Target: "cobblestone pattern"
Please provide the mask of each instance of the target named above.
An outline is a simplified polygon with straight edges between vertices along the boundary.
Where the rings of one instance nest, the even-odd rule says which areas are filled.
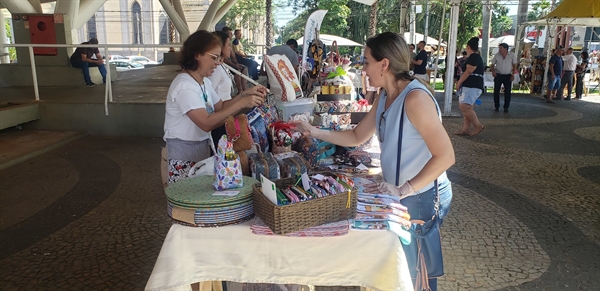
[[[578,128],[599,127],[600,105],[576,101],[541,106],[538,99],[514,95],[510,114],[494,113],[490,94],[482,97],[484,104],[475,108],[487,128],[477,137],[452,137],[458,162],[448,173],[454,185],[454,204],[443,228],[447,276],[440,280],[439,290],[596,290],[600,282],[600,194],[598,171],[600,167],[600,153],[598,141],[583,138],[576,133]],[[22,200],[36,205],[34,190],[41,197],[52,190],[52,179],[58,179],[54,171],[77,169],[79,181],[62,196],[49,195],[41,211],[0,227],[0,242],[11,247],[0,249],[0,285],[2,290],[142,290],[151,272],[170,224],[165,212],[165,202],[159,172],[160,139],[119,139],[87,137],[0,172],[0,190],[16,198],[1,206],[3,210]],[[47,186],[34,189],[23,180],[10,178],[35,172],[35,184]],[[444,118],[445,127],[451,134],[460,127],[461,118]],[[359,290],[355,287],[317,287],[323,291]],[[75,166],[56,168],[57,159],[65,159]],[[53,174],[45,175],[34,169],[45,169]]]
[[[587,127],[583,128],[579,128],[575,130],[575,134],[583,138],[595,141],[600,142],[600,127]]]
[[[534,235],[526,226],[510,213],[479,194],[454,183],[453,188],[454,196],[449,217],[442,227],[442,233],[446,275],[440,279],[439,285],[444,287],[443,290],[492,290],[496,288],[518,285],[539,277],[544,273],[550,264],[550,259],[540,246]]]

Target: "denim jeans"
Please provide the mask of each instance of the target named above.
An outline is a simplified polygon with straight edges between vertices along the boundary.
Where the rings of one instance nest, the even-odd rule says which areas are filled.
[[[435,213],[434,203],[436,198],[435,187],[432,188],[417,195],[410,196],[405,198],[400,201],[402,205],[406,206],[411,220],[422,220],[426,222],[431,220]],[[438,184],[440,195],[439,222],[441,227],[445,218],[449,212],[452,199],[452,189],[450,180],[446,180]],[[429,278],[429,285],[432,291],[437,291],[437,278]],[[417,266],[408,266],[413,271]],[[405,252],[408,251],[407,248],[404,248]],[[412,283],[415,284],[414,278]]]
[[[247,67],[249,76],[254,80],[258,80],[259,76],[258,75],[258,64],[257,62],[253,60],[248,58],[244,58],[238,55],[236,55],[237,62]]]
[[[76,68],[81,68],[83,74],[84,80],[86,84],[90,84],[92,83],[91,78],[89,72],[89,67],[98,67],[104,83],[106,82],[106,69],[104,65],[105,64],[100,64],[85,62],[81,60],[74,60],[76,61],[71,61],[71,65]]]

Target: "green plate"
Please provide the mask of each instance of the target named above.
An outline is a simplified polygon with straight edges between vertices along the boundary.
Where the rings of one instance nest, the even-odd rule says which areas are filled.
[[[186,207],[199,208],[215,208],[232,206],[246,202],[252,199],[252,185],[259,182],[255,179],[250,177],[243,176],[244,186],[240,188],[228,189],[228,191],[239,191],[238,195],[232,197],[226,196],[212,196],[216,191],[212,185],[214,176],[210,176],[200,176],[180,181],[169,186],[165,190],[167,200],[174,204]]]

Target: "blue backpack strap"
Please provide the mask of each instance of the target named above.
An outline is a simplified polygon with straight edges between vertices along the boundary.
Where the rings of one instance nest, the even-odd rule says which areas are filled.
[[[330,149],[327,150],[321,153],[317,156],[317,160],[319,160],[323,159],[332,155],[336,152],[336,147],[334,144],[327,142],[320,142],[316,147],[318,152],[320,152],[321,149],[325,147],[330,146]]]

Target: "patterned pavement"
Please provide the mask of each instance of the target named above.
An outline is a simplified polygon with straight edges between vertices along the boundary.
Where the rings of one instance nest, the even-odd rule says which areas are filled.
[[[521,95],[514,95],[509,114],[494,112],[492,97],[487,93],[476,110],[486,127],[480,135],[473,137],[452,136],[458,162],[448,171],[454,187],[452,210],[442,229],[447,275],[441,279],[439,290],[597,290],[600,280],[600,103],[588,102],[599,98],[544,104],[537,98]],[[170,224],[165,214],[165,202],[158,169],[161,139],[143,139],[86,137],[0,172],[0,290],[143,290]],[[449,133],[459,130],[461,119],[449,117],[443,121]],[[318,290],[356,290],[356,288],[319,287]]]

